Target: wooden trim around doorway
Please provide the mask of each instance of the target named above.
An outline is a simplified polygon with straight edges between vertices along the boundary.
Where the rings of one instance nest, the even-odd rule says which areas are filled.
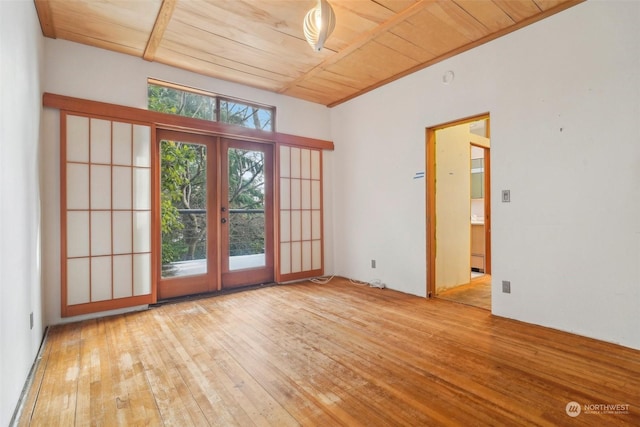
[[[492,275],[491,260],[491,249],[492,245],[491,234],[491,184],[491,164],[490,160],[491,156],[491,149],[487,148],[485,152],[486,153],[484,163],[485,174],[484,175],[484,200],[485,216],[484,220],[485,244],[485,275]],[[489,132],[487,132],[488,137],[489,139]]]
[[[436,128],[427,128],[426,133],[427,146],[426,149],[426,177],[427,181],[426,186],[426,205],[427,213],[426,218],[427,240],[427,269],[426,273],[427,281],[427,297],[431,298],[435,296],[436,285],[435,280],[436,250],[436,232],[435,215],[436,211],[435,184],[436,171],[435,152],[435,136]]]
[[[488,123],[487,133],[487,137],[490,138],[490,113],[486,112],[478,115],[465,118],[426,128],[426,157],[425,161],[426,169],[426,177],[427,181],[425,186],[426,196],[426,242],[427,246],[426,275],[427,280],[426,289],[427,298],[435,297],[436,291],[436,256],[437,252],[436,229],[437,222],[436,213],[436,170],[437,166],[436,161],[436,131],[446,128],[476,121],[486,119]],[[487,251],[485,255],[485,264],[489,267],[485,273],[490,274],[491,267],[490,266],[491,257],[490,248],[490,240],[487,240],[490,236],[490,218],[489,223],[485,223],[485,238]],[[485,173],[485,208],[490,202],[490,180],[486,178],[489,174]],[[488,170],[489,166],[486,163],[484,168]],[[485,213],[485,222],[487,221],[487,215]]]

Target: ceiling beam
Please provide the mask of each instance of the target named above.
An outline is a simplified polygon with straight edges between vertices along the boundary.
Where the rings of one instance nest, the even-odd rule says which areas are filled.
[[[158,48],[162,40],[165,31],[170,21],[176,5],[177,0],[163,0],[162,4],[160,8],[152,31],[143,54],[143,58],[148,61],[153,61],[155,57]]]
[[[421,0],[371,30],[364,33],[347,46],[347,47],[332,55],[306,73],[302,75],[278,91],[278,93],[284,93],[306,80],[314,76],[328,67],[338,62],[355,51],[361,48],[372,40],[425,9],[428,5],[436,2],[438,0]]]
[[[45,37],[56,38],[56,34],[51,7],[49,0],[34,0],[35,5],[40,23],[42,32]]]

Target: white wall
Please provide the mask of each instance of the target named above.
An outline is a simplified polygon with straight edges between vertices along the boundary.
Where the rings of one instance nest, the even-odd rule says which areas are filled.
[[[0,1],[0,282],[0,425],[8,425],[12,416],[43,336],[41,309],[40,231],[40,197],[38,168],[39,158],[39,128],[41,109],[42,37],[33,2],[26,0],[16,1]],[[29,314],[34,312],[34,328],[30,328]]]
[[[493,246],[493,313],[640,349],[640,99],[640,2],[612,1],[589,1],[333,108],[331,114],[334,143],[334,202],[335,273],[358,279],[379,278],[392,288],[418,295],[426,295],[425,180],[411,178],[425,167],[425,128],[486,112],[491,113]],[[511,189],[511,203],[500,203],[500,189]],[[501,280],[511,280],[512,294],[501,294]],[[444,85],[441,76],[448,70],[455,72],[454,82]],[[373,257],[378,261],[376,271],[369,267]]]
[[[330,140],[329,109],[324,106],[236,84],[210,78],[156,63],[148,62],[135,57],[86,46],[62,40],[45,39],[45,54],[47,71],[44,81],[44,88],[46,92],[140,108],[147,108],[147,78],[150,77],[206,90],[221,94],[275,106],[277,110],[276,128],[279,132]],[[60,302],[59,169],[59,112],[53,109],[45,109],[43,124],[44,134],[43,157],[48,160],[43,162],[42,175],[46,183],[43,193],[43,266],[46,324],[53,324],[96,316],[84,316],[62,319],[60,313]],[[330,254],[325,258],[325,271],[332,272],[332,240],[331,221],[326,221],[325,226],[325,251]],[[325,152],[324,166],[327,177],[331,177],[331,152]],[[325,211],[331,210],[331,199],[326,195]],[[330,178],[325,185],[325,194],[331,191]]]

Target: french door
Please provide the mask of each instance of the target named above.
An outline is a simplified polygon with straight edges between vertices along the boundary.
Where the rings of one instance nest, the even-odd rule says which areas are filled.
[[[157,146],[160,162],[160,185],[158,232],[161,237],[158,252],[160,269],[158,291],[158,299],[215,291],[254,284],[272,282],[274,277],[273,202],[273,154],[271,145],[212,136],[157,129]]]
[[[222,252],[221,261],[221,288],[230,288],[253,284],[273,282],[274,277],[273,186],[273,154],[272,145],[221,138],[220,145],[221,151],[221,174],[222,178],[220,198],[220,215]]]

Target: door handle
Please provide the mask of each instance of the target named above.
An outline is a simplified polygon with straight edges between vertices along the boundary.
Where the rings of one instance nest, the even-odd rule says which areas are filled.
[[[222,218],[221,221],[222,224],[224,224],[228,221],[227,220],[226,218]]]
[[[221,212],[226,212],[226,207],[221,207]]]

